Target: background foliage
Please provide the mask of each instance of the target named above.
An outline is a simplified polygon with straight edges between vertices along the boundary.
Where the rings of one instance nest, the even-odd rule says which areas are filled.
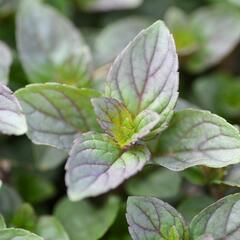
[[[151,143],[151,150],[156,153],[155,162],[174,170],[185,170],[181,172],[174,172],[159,166],[145,166],[143,171],[122,184],[118,188],[100,196],[72,203],[66,196],[66,189],[64,179],[64,169],[67,153],[63,148],[68,148],[75,136],[78,128],[89,130],[100,130],[99,125],[90,118],[94,113],[86,99],[100,96],[96,90],[81,90],[73,87],[92,87],[98,90],[103,90],[106,77],[110,65],[121,51],[140,31],[159,19],[164,20],[175,40],[180,63],[180,99],[177,104],[177,110],[189,108],[208,110],[224,118],[230,123],[238,127],[240,123],[240,68],[239,64],[240,54],[240,1],[236,0],[136,0],[120,1],[74,0],[46,0],[45,2],[71,21],[77,29],[67,23],[63,17],[57,21],[48,11],[38,12],[33,3],[28,5],[30,11],[26,8],[21,9],[17,0],[0,0],[0,82],[6,84],[13,90],[29,113],[32,108],[41,109],[44,99],[36,99],[30,92],[34,91],[45,96],[45,102],[48,97],[58,98],[64,92],[56,83],[40,88],[32,86],[16,91],[30,83],[41,83],[52,82],[66,84],[68,91],[62,101],[57,101],[57,107],[66,107],[62,117],[71,115],[73,122],[64,122],[60,130],[56,128],[61,122],[49,120],[49,125],[41,126],[36,131],[43,128],[47,131],[52,128],[67,132],[69,137],[51,139],[57,146],[61,146],[62,150],[32,143],[26,136],[0,136],[0,213],[4,218],[8,228],[0,232],[0,240],[7,240],[16,234],[30,240],[40,240],[37,234],[47,240],[98,240],[127,240],[131,239],[125,217],[127,197],[132,195],[157,197],[174,206],[183,216],[188,223],[203,209],[219,199],[231,193],[239,192],[240,182],[240,164],[221,168],[221,152],[218,157],[218,169],[206,158],[206,166],[196,166],[190,163],[179,167],[158,157],[168,155],[168,149],[183,148],[179,139],[171,140],[171,129],[166,131],[158,143]],[[76,103],[76,108],[86,107],[86,112],[72,111],[66,105],[66,100]],[[34,128],[27,134],[37,142],[48,143],[48,139],[35,135]],[[196,219],[189,225],[195,239],[205,239],[194,226]],[[177,113],[173,121],[184,126],[186,117]],[[20,112],[17,121],[21,122],[22,129],[17,129],[18,135],[25,131],[26,126]],[[9,128],[0,124],[0,131],[16,131],[16,126]],[[230,209],[231,201],[237,201],[238,195],[226,201],[226,209]],[[185,109],[185,114],[197,118],[197,113]],[[174,231],[164,239],[178,239],[176,233]],[[236,161],[229,151],[228,157],[232,164]],[[63,28],[66,34],[60,36],[57,28]],[[30,122],[34,122],[41,115],[31,116]],[[0,229],[6,225],[0,216]],[[128,214],[134,219],[135,212],[131,209]],[[178,232],[179,239],[183,238],[181,228]],[[81,121],[82,114],[86,115],[86,122]],[[136,200],[132,198],[128,201],[134,205]],[[218,124],[222,124],[222,119],[215,119]],[[56,92],[48,95],[49,89]],[[231,136],[237,136],[234,129]],[[205,221],[205,215],[198,215]],[[28,13],[28,21],[24,20]],[[10,227],[18,228],[11,231]]]

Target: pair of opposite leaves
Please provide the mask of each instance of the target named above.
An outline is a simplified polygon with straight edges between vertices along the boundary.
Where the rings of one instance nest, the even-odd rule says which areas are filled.
[[[230,195],[216,202],[205,209],[195,216],[188,227],[180,213],[179,213],[172,207],[166,203],[156,198],[150,197],[129,197],[127,204],[127,213],[126,215],[129,226],[129,231],[133,240],[224,240],[240,240],[240,220],[239,216],[240,212],[240,194]],[[21,239],[38,240],[42,240],[43,238],[29,232],[21,229],[7,228],[0,215],[0,232],[1,240],[8,240],[18,236]]]
[[[142,168],[150,159],[150,153],[147,147],[139,141],[152,137],[161,132],[169,125],[168,129],[158,138],[155,163],[162,165],[174,170],[182,170],[188,167],[201,164],[213,167],[221,167],[240,162],[240,137],[238,131],[223,119],[207,112],[195,110],[185,110],[173,115],[178,95],[178,62],[174,42],[166,26],[159,20],[147,29],[141,32],[125,49],[115,61],[107,77],[106,91],[105,98],[93,89],[80,89],[68,85],[52,83],[30,85],[16,92],[16,96],[20,101],[27,119],[28,135],[34,143],[51,145],[58,148],[67,149],[71,148],[73,140],[77,138],[72,148],[67,165],[66,181],[70,198],[76,200],[86,197],[98,195],[118,186],[125,179],[133,175]],[[17,33],[21,59],[25,69],[31,75],[34,71],[30,60],[33,56],[27,54],[26,32],[29,31],[27,17],[34,17],[32,10],[44,13],[45,20],[54,18],[56,23],[58,18],[62,22],[66,21],[51,9],[37,4],[33,8],[23,8],[18,17]],[[78,134],[91,130],[99,131],[98,125],[93,117],[94,113],[91,103],[91,98],[101,126],[107,134],[92,133]],[[74,32],[74,39],[77,39],[73,26],[65,23],[64,31],[69,31],[68,37]],[[60,41],[59,46],[65,46],[70,43]],[[58,27],[57,31],[62,31]]]

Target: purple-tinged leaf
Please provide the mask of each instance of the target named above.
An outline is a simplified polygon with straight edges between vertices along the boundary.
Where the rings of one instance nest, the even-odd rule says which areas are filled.
[[[234,194],[221,199],[208,207],[198,214],[192,221],[190,225],[190,235],[191,239],[204,240],[215,240],[219,239],[230,240],[239,240],[240,238],[240,193]]]
[[[109,97],[115,98],[122,102],[134,116],[146,109],[152,110],[160,115],[161,121],[158,125],[159,130],[158,132],[164,129],[171,118],[178,96],[178,85],[179,81],[178,70],[178,60],[174,42],[171,34],[163,22],[158,21],[142,32],[126,47],[113,64],[107,78],[106,95]]]
[[[100,94],[94,90],[86,89],[79,89],[72,86],[54,83],[48,83],[46,84],[33,84],[17,91],[16,94],[22,106],[27,119],[28,129],[28,136],[34,143],[39,144],[50,145],[62,149],[69,149],[79,133],[86,132],[91,129],[98,130],[99,128],[95,116],[93,108],[90,101],[91,98],[100,96]]]
[[[66,165],[66,184],[68,188],[68,195],[70,199],[76,201],[87,197],[99,195],[117,187],[119,185],[126,179],[140,171],[143,167],[150,159],[150,152],[144,145],[135,145],[128,149],[123,150],[107,135],[90,132],[81,135],[75,142],[70,153],[70,156]]]
[[[218,168],[225,167],[229,165],[239,163],[240,161],[240,136],[239,131],[224,119],[207,111],[188,109],[180,111],[175,114],[167,130],[159,137],[155,155],[153,159],[153,163],[163,166],[175,171],[181,171],[187,168],[198,165],[204,165],[209,167]]]
[[[129,226],[129,231],[131,235],[133,240],[142,240],[140,239],[149,240],[162,240],[169,239],[180,240],[184,239],[186,228],[184,221],[181,215],[172,207],[166,203],[157,198],[149,197],[129,197],[127,204],[127,219]]]
[[[26,120],[21,108],[21,107],[17,99],[13,94],[9,88],[4,85],[0,83],[0,132],[4,134],[11,135],[20,135],[24,134],[27,130]]]
[[[119,144],[120,148],[124,148],[126,146],[133,144],[144,137],[148,135],[153,128],[157,125],[160,120],[160,115],[150,110],[146,110],[142,112],[135,118],[132,115],[122,103],[115,99],[103,97],[99,98],[91,99],[97,116],[98,116],[98,120],[101,126],[108,135],[112,136],[115,141]]]

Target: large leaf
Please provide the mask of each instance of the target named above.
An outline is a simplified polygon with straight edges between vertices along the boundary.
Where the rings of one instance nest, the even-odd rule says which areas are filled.
[[[71,151],[66,167],[66,184],[68,188],[68,195],[71,200],[79,200],[91,196],[95,196],[106,192],[120,185],[123,181],[136,173],[143,168],[143,167],[150,158],[150,152],[144,145],[136,145],[128,149],[123,150],[118,147],[118,145],[107,135],[90,132],[80,136],[75,142]]]
[[[203,165],[210,167],[218,168],[233,164],[240,162],[240,136],[238,130],[227,122],[222,118],[207,111],[195,110],[188,109],[176,113],[171,122],[169,128],[158,138],[157,152],[153,162],[161,165],[175,171],[180,171],[192,166]]]
[[[88,201],[85,200],[77,202],[72,202],[66,198],[61,201],[57,206],[55,210],[55,215],[60,221],[63,225],[69,235],[70,239],[73,240],[85,239],[92,240],[100,239],[110,227],[113,223],[117,215],[119,207],[119,199],[115,197],[109,197],[103,205],[99,207],[93,205]]]
[[[100,98],[91,99],[98,119],[101,126],[105,131],[108,134],[113,137],[114,140],[118,143],[121,148],[128,145],[133,144],[138,140],[148,135],[153,128],[157,125],[160,120],[160,118],[158,114],[149,110],[142,111],[135,119],[132,115],[124,105],[120,102],[115,99],[102,97]]]
[[[0,230],[0,234],[1,240],[34,240],[45,240],[39,236],[36,235],[28,231],[22,229],[8,228],[6,229],[4,229]]]
[[[20,57],[24,68],[29,77],[30,81],[35,83],[42,82],[48,82],[50,81],[84,86],[87,84],[89,77],[89,64],[91,60],[89,50],[77,29],[65,18],[49,6],[42,4],[40,0],[30,1],[32,0],[24,0],[20,7],[17,18],[17,41]]]
[[[141,5],[143,1],[144,0],[120,0],[122,1],[114,0],[96,0],[98,1],[93,1],[88,4],[87,3],[86,9],[89,11],[108,11],[113,10],[130,9],[135,8]]]
[[[11,51],[6,44],[0,41],[0,57],[1,55],[0,62],[0,83],[2,83],[7,84],[8,80],[9,69],[12,62],[12,56]]]
[[[36,233],[44,238],[44,239],[49,240],[69,240],[69,238],[65,230],[62,225],[55,217],[45,216],[40,218],[38,223],[36,227]]]
[[[75,88],[70,86],[53,83],[49,83],[47,84],[33,84],[17,91],[16,95],[20,101],[27,119],[28,129],[28,136],[35,144],[44,144],[53,146],[64,149],[69,149],[73,141],[80,132],[84,132],[90,129],[96,129],[98,125],[95,119],[93,108],[90,102],[91,97],[98,97],[100,94],[93,90]]]
[[[168,122],[173,113],[173,109],[176,103],[178,95],[178,61],[175,47],[173,39],[163,22],[158,21],[147,29],[141,32],[124,50],[115,61],[107,77],[106,96],[115,98],[122,102],[133,115],[136,115],[146,109],[151,110],[160,114],[161,120],[158,127],[163,128]]]
[[[173,208],[169,205],[156,198],[150,197],[129,197],[127,204],[127,219],[129,226],[129,231],[133,239],[134,240],[144,239],[145,240],[162,240],[169,239],[180,240],[184,239],[185,231],[185,225],[184,221],[179,213]]]
[[[188,66],[191,71],[197,72],[205,70],[208,68],[217,64],[233,50],[237,45],[240,39],[240,31],[239,27],[240,21],[240,17],[238,9],[224,5],[212,5],[214,6],[202,8],[195,12],[190,20],[194,28],[202,32],[203,38],[202,46],[197,53],[193,55],[193,57],[189,58]]]
[[[190,233],[191,239],[197,239],[203,236],[209,236],[210,239],[236,240],[240,239],[240,217],[239,219],[240,211],[240,194],[236,194],[234,195],[230,195],[222,199],[205,209],[198,215],[193,219],[190,225]]]
[[[20,135],[24,134],[27,130],[26,120],[19,103],[15,96],[12,94],[11,90],[4,85],[0,83],[0,132],[4,134],[13,135]]]

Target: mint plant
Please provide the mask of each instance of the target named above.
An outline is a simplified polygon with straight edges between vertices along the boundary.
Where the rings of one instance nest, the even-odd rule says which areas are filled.
[[[233,239],[232,240],[239,239],[239,232],[240,220],[238,216],[240,199],[240,194],[236,194],[234,195],[230,195],[218,201],[205,209],[195,216],[189,225],[187,225],[180,213],[168,204],[156,198],[146,197],[131,197],[128,199],[127,214],[127,218],[129,226],[129,230],[133,240],[142,239],[152,240],[156,239],[161,240],[190,240],[188,239],[197,240]]]
[[[8,136],[2,139],[4,152],[8,146],[5,141],[19,139],[20,143],[16,151],[17,159],[11,154],[0,158],[0,234],[0,240],[9,240],[15,238],[30,240],[95,240],[99,239],[116,240],[116,235],[120,240],[130,239],[122,229],[125,207],[119,196],[125,199],[126,195],[147,195],[129,198],[127,205],[127,221],[132,239],[161,240],[194,240],[239,239],[239,194],[222,197],[235,191],[231,186],[239,187],[240,139],[239,129],[220,116],[200,108],[193,103],[179,98],[179,56],[184,68],[197,73],[218,63],[238,43],[239,35],[235,27],[239,17],[237,11],[228,9],[224,12],[223,5],[218,5],[195,12],[192,16],[187,16],[184,11],[174,7],[166,13],[166,25],[161,19],[149,25],[150,19],[131,18],[113,24],[102,31],[95,40],[86,41],[76,26],[52,7],[39,0],[23,0],[10,11],[16,11],[16,32],[17,52],[0,41],[0,132]],[[202,83],[197,79],[193,86],[205,108],[225,116],[238,117],[238,109],[231,97],[237,98],[236,90],[238,85],[223,80],[219,86],[215,83]],[[193,212],[218,199],[222,198],[196,216],[189,225],[177,211],[167,203],[151,196],[158,196],[167,201],[179,206],[182,196],[191,195],[191,191],[201,193],[199,199],[208,199],[201,206],[197,205]],[[140,5],[142,1],[123,1],[118,5],[103,0],[98,2],[90,1],[89,5],[83,4],[88,11],[98,12],[114,9],[132,8]],[[226,24],[230,34],[228,44],[218,50],[224,38],[215,39],[216,29],[212,32],[216,22],[221,26]],[[65,182],[68,198],[65,198],[65,189],[59,189],[62,175],[58,168],[65,159]],[[18,61],[19,59],[26,76],[22,77],[31,84],[13,79],[18,76],[24,75]],[[32,141],[31,145],[24,137],[14,138],[10,135],[25,135]],[[123,182],[138,173],[142,173],[124,185]],[[102,73],[103,82],[96,77],[98,70]],[[199,25],[211,18],[209,25],[205,27]],[[48,214],[51,210],[52,216],[37,216],[43,212]],[[117,39],[127,31],[130,33],[123,39]],[[49,206],[47,200],[54,200],[54,206]],[[117,189],[109,196],[105,193]],[[222,104],[216,107],[219,98]],[[53,5],[61,4],[51,0]],[[90,197],[99,197],[96,199],[84,199]],[[196,34],[196,29],[204,30]],[[55,203],[63,194],[63,199]],[[217,95],[222,93],[229,98]],[[15,147],[18,143],[14,142],[11,147]],[[211,13],[215,14],[213,18],[209,17]],[[129,41],[141,29],[136,37]],[[10,71],[11,65],[14,71]]]

